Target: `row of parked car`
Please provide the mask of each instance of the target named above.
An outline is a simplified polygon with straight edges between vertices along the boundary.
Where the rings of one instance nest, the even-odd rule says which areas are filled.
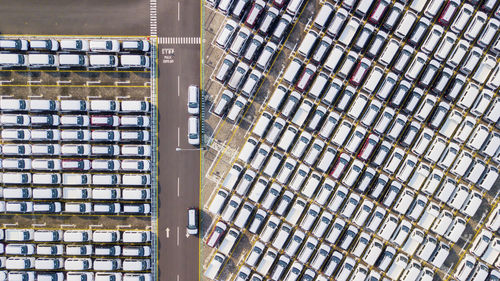
[[[112,246],[102,245],[84,245],[70,244],[66,245],[56,244],[35,244],[11,243],[9,244],[1,244],[0,249],[1,255],[12,256],[30,256],[34,255],[41,256],[107,256],[138,257],[142,257],[151,256],[151,246],[136,246],[116,245]],[[40,233],[37,234],[40,238]],[[5,259],[2,263],[5,264]]]
[[[150,141],[150,132],[147,130],[87,130],[83,129],[79,130],[63,129],[64,130],[54,129],[3,129],[1,132],[1,138],[5,141],[44,141],[48,142],[55,141],[72,142],[76,141],[79,142],[83,141],[85,142],[89,141],[94,142],[146,142]],[[109,118],[105,117],[103,118],[107,119]]]
[[[92,203],[70,202],[42,202],[20,201],[0,201],[0,213],[43,214],[57,214],[102,215],[149,215],[151,212],[151,205],[146,203],[142,204],[120,203]],[[106,195],[107,191],[95,189],[96,195],[100,195],[99,193]],[[91,198],[94,200],[99,200],[99,198]],[[119,200],[118,198],[113,200]]]
[[[0,53],[0,68],[20,67],[37,68],[60,68],[60,69],[76,67],[80,68],[87,67],[90,69],[107,68],[144,68],[149,69],[151,64],[149,56],[139,55],[123,55],[91,54],[87,55],[79,54],[38,54],[30,54],[26,55],[17,53]]]
[[[113,160],[97,159],[93,160],[83,159],[36,159],[32,160],[28,158],[7,158],[5,159],[0,159],[0,168],[7,170],[76,170],[113,171],[149,171],[151,168],[151,164],[149,160]]]
[[[35,156],[66,156],[89,157],[118,157],[122,156],[127,157],[150,157],[152,151],[150,145],[117,145],[63,144],[12,144],[5,143],[0,146],[0,152],[4,157],[17,156],[24,156],[28,155]],[[73,162],[68,160],[67,164],[69,169],[72,165],[75,170],[80,167],[83,169],[90,166],[85,164],[85,159],[75,159]],[[9,161],[7,167],[11,167],[12,161],[17,161],[19,169],[21,169],[28,164],[22,161],[31,159],[7,159],[3,159]],[[36,162],[40,164],[46,164],[57,165],[48,161],[53,161],[57,159],[46,159],[46,161],[43,160]],[[64,169],[62,163],[60,167]],[[77,162],[78,166],[74,165]]]
[[[151,281],[152,277],[151,273],[139,273],[95,272],[78,272],[74,271],[66,272],[46,272],[38,271],[40,272],[28,271],[4,271],[0,271],[0,280],[3,281],[9,280],[38,281],[62,281],[64,280],[71,281],[92,280],[99,281]]]
[[[9,270],[48,270],[81,271],[97,270],[98,271],[122,271],[135,272],[150,271],[151,267],[151,259],[121,259],[115,258],[111,259],[107,258],[97,258],[93,259],[89,258],[40,258],[20,256],[18,257],[0,257],[0,262],[3,262],[0,267]]]
[[[58,40],[49,38],[45,39],[31,39],[14,38],[10,39],[0,39],[0,50],[21,51],[48,51],[55,52],[59,51],[82,52],[100,52],[117,53],[121,51],[138,52],[149,52],[151,44],[146,40],[137,40],[95,39],[62,39]]]
[[[101,243],[116,243],[120,242],[125,243],[151,243],[151,232],[146,230],[128,230],[124,231],[116,230],[64,230],[28,229],[8,228],[10,229],[0,229],[0,240],[7,242],[28,242],[32,241],[37,242],[54,242],[77,243],[84,243],[88,242]]]
[[[121,199],[127,201],[134,201],[151,200],[151,191],[147,188],[92,188],[65,187],[63,188],[49,188],[45,187],[41,188],[19,187],[2,187],[0,190],[0,197],[6,199],[28,199],[32,198],[36,200],[58,199],[73,200],[84,200],[88,199],[107,200],[117,200]],[[76,207],[72,206],[72,210],[76,210]]]
[[[146,113],[151,111],[151,107],[150,102],[137,100],[125,100],[121,101],[117,100],[52,100],[32,99],[28,100],[24,99],[8,99],[4,98],[0,100],[0,111],[5,112],[15,111],[20,112],[83,112],[96,112],[100,113],[104,112],[109,113]]]
[[[0,201],[0,212],[5,213],[32,214],[59,214],[63,213],[68,214],[92,215],[90,214],[99,215],[148,215],[151,213],[151,204],[103,203],[81,203],[69,202],[65,203],[57,202],[42,202],[20,201]],[[104,191],[100,193],[106,193]]]
[[[283,80],[270,97],[268,107],[256,121],[252,133],[208,208],[218,219],[206,238],[207,244],[219,250],[209,264],[205,275],[215,279],[243,229],[258,236],[236,275],[236,280],[314,280],[324,280],[333,276],[337,280],[381,280],[378,269],[394,280],[432,280],[437,268],[441,267],[451,251],[450,246],[460,239],[466,228],[467,220],[461,215],[473,217],[481,204],[484,190],[490,190],[498,177],[498,168],[488,161],[498,159],[500,144],[495,126],[500,116],[500,101],[494,94],[500,85],[500,69],[494,56],[499,52],[493,47],[484,53],[482,44],[494,42],[499,20],[484,22],[482,13],[493,14],[495,0],[477,4],[484,12],[464,16],[471,5],[439,0],[425,1],[415,0],[410,3],[373,2],[361,0],[333,4],[326,2],[317,14],[310,30],[298,46],[295,57],[283,73]],[[235,62],[226,56],[216,76],[228,79]],[[237,40],[226,45],[234,56],[240,56]],[[438,17],[443,27],[432,25],[428,18]],[[469,279],[480,280],[478,268]],[[450,22],[455,32],[444,30]],[[234,94],[226,90],[224,94],[232,99]],[[238,75],[245,79],[249,69]],[[382,263],[385,267],[369,271]],[[492,279],[499,273],[491,271]],[[466,182],[483,189],[477,190]],[[361,27],[364,18],[369,22]]]
[[[63,127],[86,127],[90,126],[95,127],[116,127],[120,126],[131,127],[151,127],[151,121],[149,116],[139,115],[122,115],[118,116],[114,115],[63,115],[61,116],[53,114],[54,115],[46,114],[41,115],[39,114],[35,115],[21,114],[0,114],[0,126],[9,127],[27,127],[31,126],[35,127],[39,126],[54,127],[60,126]]]
[[[133,186],[143,186],[151,184],[151,178],[149,174],[97,174],[75,173],[41,173],[17,172],[19,173],[11,172],[9,173],[3,173],[1,177],[1,182],[5,185],[28,185],[32,184],[37,185],[80,185],[109,186],[120,185],[124,186],[128,185]]]

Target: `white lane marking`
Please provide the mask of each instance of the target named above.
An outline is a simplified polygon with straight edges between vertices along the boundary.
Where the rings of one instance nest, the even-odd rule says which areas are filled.
[[[168,227],[165,229],[166,233],[166,238],[169,238],[169,235],[170,231]]]
[[[178,2],[178,21],[180,21],[180,2]]]
[[[177,143],[177,147],[180,147],[180,127],[178,127],[178,134]]]
[[[178,81],[177,85],[178,83],[178,96],[180,96],[180,76],[178,76],[177,83]]]
[[[179,281],[179,275],[177,275],[177,281]]]
[[[177,246],[179,246],[179,227],[177,227]]]
[[[180,179],[178,176],[177,181],[177,197],[180,197]]]

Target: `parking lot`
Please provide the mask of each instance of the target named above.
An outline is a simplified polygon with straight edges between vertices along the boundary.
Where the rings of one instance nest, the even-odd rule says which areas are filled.
[[[2,279],[7,280],[19,279],[26,280],[37,280],[47,278],[54,280],[92,279],[103,280],[111,279],[126,280],[133,280],[137,278],[151,279],[151,273],[149,273],[151,266],[151,232],[147,229],[132,229],[123,231],[119,229],[102,229],[94,230],[90,228],[83,229],[79,228],[70,228],[66,227],[60,228],[15,228],[1,229],[2,251],[2,267],[6,269],[0,272]]]
[[[490,235],[490,242],[480,254],[471,248],[496,212],[492,211],[498,204],[499,128],[499,71],[498,4],[494,1],[483,1],[477,7],[464,2],[412,1],[406,4],[382,1],[372,4],[365,1],[320,2],[304,1],[304,14],[299,19],[295,9],[278,9],[281,19],[288,13],[298,24],[291,32],[290,41],[278,40],[274,63],[262,68],[257,59],[244,62],[251,66],[248,77],[261,74],[262,87],[247,87],[249,77],[232,87],[231,83],[242,63],[233,63],[234,73],[217,82],[226,54],[245,58],[245,49],[237,50],[235,45],[244,29],[252,27],[245,16],[222,50],[220,44],[226,24],[235,17],[221,15],[225,8],[207,8],[206,23],[208,48],[205,69],[206,89],[211,96],[208,117],[208,150],[205,163],[206,181],[202,198],[207,198],[204,241],[210,246],[202,249],[203,271],[212,280],[245,280],[250,276],[277,280],[325,280],[333,276],[337,280],[363,280],[369,276],[379,280],[462,280],[497,274],[495,262],[498,256],[495,234]],[[216,112],[225,89],[236,96],[228,100],[247,99],[247,103],[236,116],[230,102],[221,113]],[[253,31],[253,38],[262,35],[272,43],[273,31],[263,33],[258,23]],[[261,19],[277,4],[267,3]],[[489,223],[488,230],[498,231]]]
[[[68,225],[76,227],[100,226],[113,227],[151,227],[151,200],[155,195],[151,192],[153,166],[152,157],[155,152],[153,136],[156,120],[152,112],[154,99],[150,66],[150,50],[155,47],[141,38],[109,38],[109,43],[113,50],[97,52],[100,42],[106,42],[97,38],[75,38],[81,41],[81,50],[66,49],[74,38],[8,37],[6,43],[19,41],[20,50],[8,49],[2,53],[4,59],[12,53],[21,54],[25,57],[24,65],[3,65],[0,72],[2,92],[2,140],[4,171],[2,213],[1,223],[31,228],[33,224],[49,227]],[[118,66],[92,67],[92,55],[121,59]],[[145,57],[148,67],[124,67],[126,56]],[[82,66],[63,66],[63,56],[79,56]],[[148,52],[130,49],[137,42],[147,44]],[[55,58],[36,65],[41,55]],[[123,42],[131,42],[123,46],[124,50],[118,51]],[[30,49],[24,48],[25,42],[30,42]],[[52,49],[39,49],[50,44]]]

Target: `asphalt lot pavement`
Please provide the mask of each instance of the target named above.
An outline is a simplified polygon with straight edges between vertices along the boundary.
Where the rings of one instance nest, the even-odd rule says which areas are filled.
[[[0,34],[48,35],[142,35],[149,35],[149,1],[123,0],[108,0],[104,1],[98,0],[67,1],[62,0],[18,0],[3,3],[0,13]]]

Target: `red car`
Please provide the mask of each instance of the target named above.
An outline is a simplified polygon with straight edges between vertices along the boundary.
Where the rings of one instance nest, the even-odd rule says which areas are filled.
[[[366,161],[370,158],[376,147],[379,141],[379,137],[371,133],[365,141],[360,151],[357,156],[357,158],[362,159],[360,160]]]
[[[371,65],[371,61],[366,58],[363,58],[358,64],[355,69],[350,79],[350,83],[355,86],[359,86],[360,84],[363,80],[367,72]]]
[[[334,179],[339,179],[342,175],[346,168],[348,166],[351,159],[349,155],[348,154],[344,152],[339,157],[330,174],[330,176]]]
[[[302,74],[296,84],[296,89],[300,91],[300,92],[304,92],[307,89],[313,78],[317,69],[317,67],[311,64],[308,64],[304,70]]]
[[[260,16],[264,10],[265,5],[267,4],[262,0],[257,0],[252,7],[246,18],[245,23],[245,24],[251,28],[255,27],[257,23]]]
[[[215,247],[219,242],[226,231],[227,229],[227,224],[221,221],[220,221],[215,224],[206,241],[206,244],[210,247]]]
[[[438,20],[439,23],[444,26],[447,26],[453,18],[460,4],[460,2],[456,0],[450,0],[445,7]]]
[[[379,0],[374,7],[370,16],[368,19],[369,22],[373,24],[377,25],[383,17],[385,12],[390,4],[391,3],[385,0]]]
[[[277,8],[281,8],[290,0],[274,0],[273,3],[273,5],[277,7]]]

